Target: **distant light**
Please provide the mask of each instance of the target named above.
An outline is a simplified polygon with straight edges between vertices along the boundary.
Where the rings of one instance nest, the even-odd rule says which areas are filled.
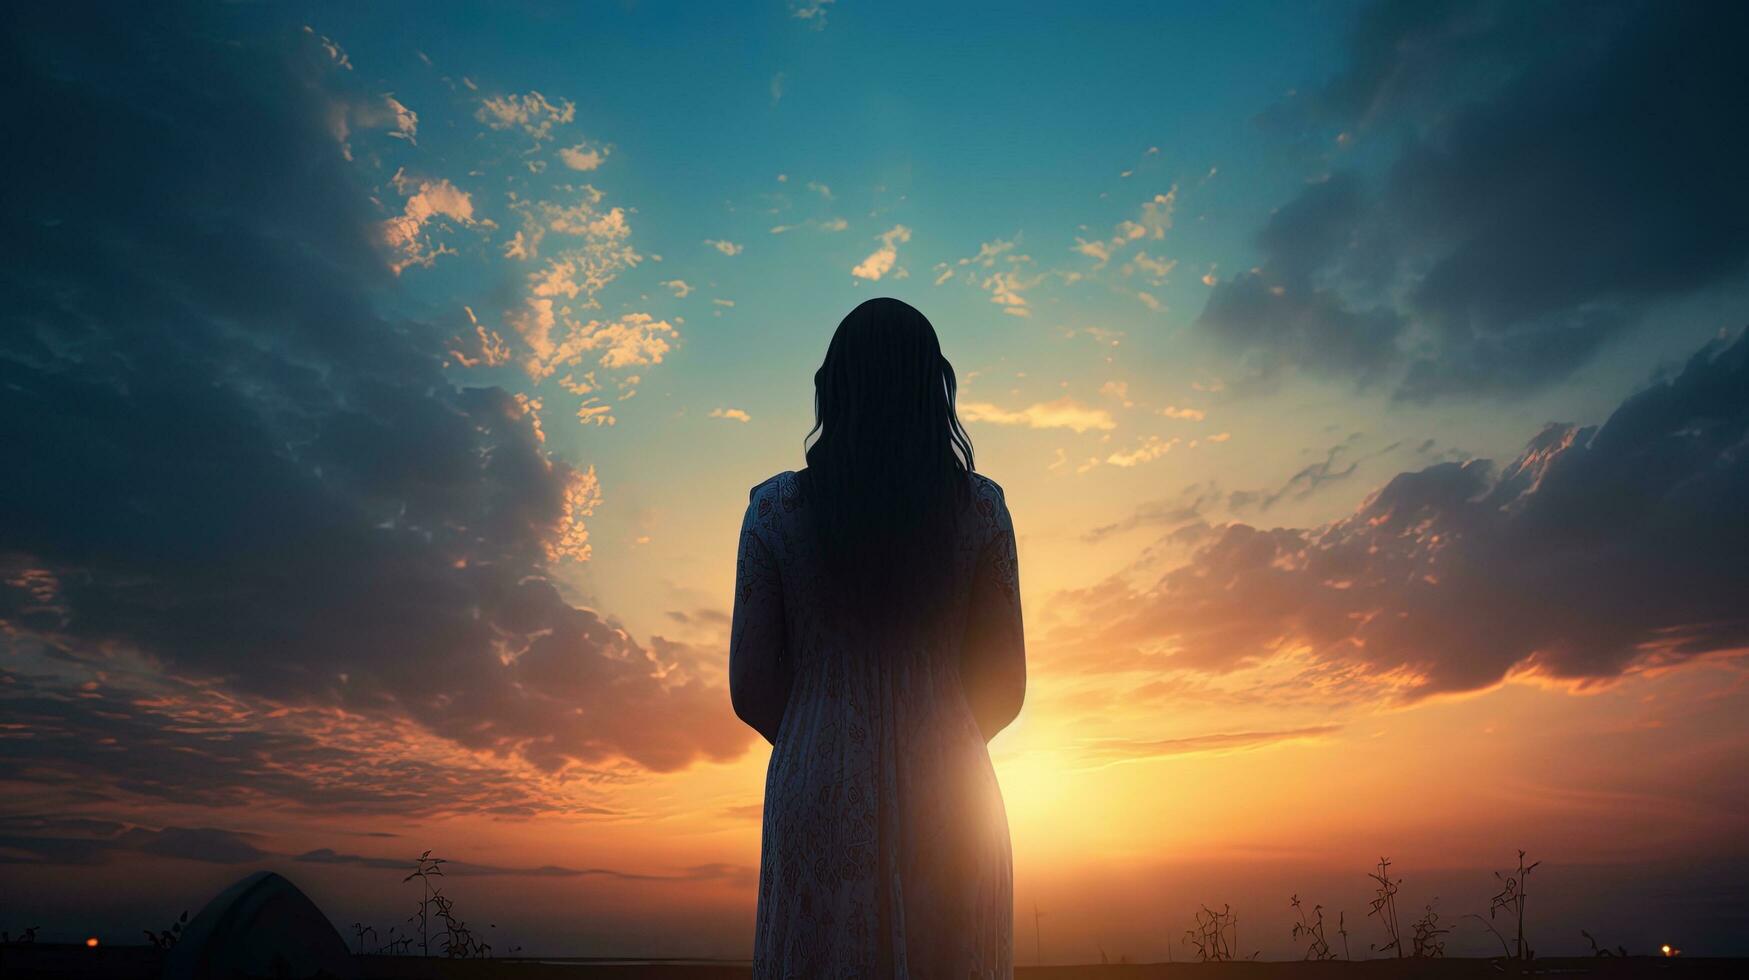
[[[95,948],[99,946],[99,941],[97,937],[90,937],[85,941],[85,945],[90,948]],[[1669,950],[1667,946],[1665,950]]]
[[[1668,944],[1661,945],[1662,954],[1666,957],[1672,957],[1678,955],[1680,950],[1674,948]]]

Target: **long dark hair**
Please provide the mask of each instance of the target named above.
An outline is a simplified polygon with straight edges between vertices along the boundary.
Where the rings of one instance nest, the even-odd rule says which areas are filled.
[[[823,574],[822,591],[834,614],[849,618],[844,625],[884,632],[932,620],[948,590],[956,526],[970,495],[969,474],[974,469],[972,444],[955,412],[956,377],[930,322],[919,310],[899,300],[882,296],[859,304],[839,323],[815,379],[815,424],[808,434],[803,485]]]

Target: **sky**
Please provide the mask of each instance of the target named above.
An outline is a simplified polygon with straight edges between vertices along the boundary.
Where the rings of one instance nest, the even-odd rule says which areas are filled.
[[[895,295],[925,311],[955,368],[978,469],[1002,483],[1017,527],[1031,682],[1022,716],[991,743],[1013,833],[1018,963],[1189,956],[1180,938],[1201,905],[1237,911],[1244,953],[1298,957],[1291,895],[1343,917],[1355,957],[1384,942],[1366,873],[1387,856],[1409,918],[1436,911],[1453,954],[1498,949],[1481,918],[1521,847],[1532,861],[1530,939],[1545,954],[1609,945],[1749,953],[1749,659],[1749,205],[1744,8],[1710,3],[923,4],[776,0],[751,4],[243,5],[7,8],[0,73],[12,92],[0,308],[0,928],[127,942],[259,867],[288,874],[339,924],[404,925],[416,899],[397,871],[427,847],[452,861],[445,891],[498,948],[550,954],[745,957],[750,949],[766,745],[731,714],[725,676],[734,543],[749,487],[801,464],[815,371],[837,320],[864,298]]]

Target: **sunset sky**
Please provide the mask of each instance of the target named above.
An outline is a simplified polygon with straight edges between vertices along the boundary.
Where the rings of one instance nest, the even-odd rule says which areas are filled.
[[[1018,532],[1031,687],[1020,719],[992,743],[1014,839],[1017,962],[1167,957],[1201,903],[1238,909],[1242,952],[1292,958],[1290,894],[1345,914],[1355,956],[1382,940],[1365,873],[1387,855],[1412,913],[1434,903],[1457,954],[1499,948],[1476,920],[1521,847],[1545,862],[1532,879],[1532,942],[1548,953],[1586,951],[1582,927],[1606,944],[1749,953],[1749,188],[1743,5],[1453,2],[1258,4],[628,3],[211,7],[167,11],[9,5],[0,70],[11,99],[0,307],[0,928],[131,941],[256,867],[287,873],[339,924],[403,925],[416,900],[395,870],[427,847],[454,861],[447,891],[497,946],[560,955],[748,956],[767,746],[730,712],[725,666],[736,531],[752,485],[801,463],[815,370],[843,313],[871,295],[903,298],[929,316],[955,369],[978,468],[1003,484]]]

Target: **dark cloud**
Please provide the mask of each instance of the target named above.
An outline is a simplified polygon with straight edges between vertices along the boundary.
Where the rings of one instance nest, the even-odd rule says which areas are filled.
[[[1082,536],[1085,541],[1098,542],[1114,535],[1141,528],[1166,527],[1175,531],[1171,539],[1183,543],[1193,542],[1205,532],[1211,511],[1218,512],[1223,505],[1232,514],[1267,511],[1285,499],[1303,500],[1327,487],[1341,483],[1353,477],[1364,462],[1401,449],[1401,443],[1392,443],[1371,452],[1354,456],[1353,449],[1364,437],[1356,431],[1343,442],[1323,450],[1323,458],[1296,471],[1279,486],[1247,490],[1222,491],[1212,479],[1187,485],[1174,497],[1144,502],[1123,519],[1095,527]]]
[[[0,76],[16,98],[4,215],[9,264],[0,279],[0,413],[9,421],[0,494],[0,611],[9,644],[88,664],[135,651],[166,670],[268,705],[339,707],[377,719],[406,719],[458,744],[555,768],[625,758],[654,771],[740,754],[749,742],[720,689],[665,664],[614,624],[563,599],[548,566],[579,550],[576,506],[591,495],[593,475],[547,454],[529,408],[504,389],[459,387],[443,372],[444,342],[456,326],[389,315],[395,296],[377,231],[383,216],[342,154],[332,122],[347,98],[318,45],[304,35],[236,40],[230,10],[185,15],[146,5],[87,16],[42,6],[7,8]],[[96,738],[127,735],[131,751],[168,760],[181,733],[157,732],[152,712],[123,704],[112,719],[77,710],[37,682],[7,706]],[[113,769],[93,741],[60,743],[75,763],[140,783],[179,779],[199,792],[187,764]],[[263,732],[238,732],[233,752],[319,756],[324,748]],[[236,763],[220,768],[240,785],[260,777]]]
[[[671,874],[645,874],[600,867],[580,868],[552,865],[532,867],[512,867],[447,860],[441,865],[445,877],[496,876],[567,878],[582,877],[604,877],[629,881],[686,882],[706,880],[732,879],[742,881],[756,878],[756,870],[744,866],[719,863],[688,867]],[[411,859],[366,856],[340,853],[326,847],[296,855],[294,860],[302,862],[405,871],[412,865]]]
[[[37,817],[0,817],[0,863],[102,865],[133,854],[221,864],[274,864],[285,858],[298,862],[406,872],[415,864],[411,857],[360,856],[322,847],[290,856],[259,848],[257,835],[213,828],[146,827],[99,821]],[[666,874],[637,873],[602,867],[574,868],[563,866],[514,867],[446,860],[441,867],[446,877],[497,876],[544,877],[604,877],[630,881],[683,882],[711,880],[748,881],[756,877],[756,870],[740,865],[717,863],[691,866]]]
[[[248,864],[272,856],[254,843],[255,835],[213,828],[166,827],[155,829],[104,821],[34,817],[0,817],[0,863],[31,863],[93,865],[107,863],[120,853],[133,853],[219,864]]]
[[[1384,307],[1356,311],[1347,304],[1337,284],[1319,279],[1326,265],[1351,249],[1356,226],[1367,214],[1360,179],[1352,174],[1339,174],[1310,186],[1301,196],[1276,212],[1257,237],[1264,260],[1256,269],[1218,283],[1197,322],[1230,349],[1243,353],[1252,372],[1267,375],[1293,364],[1324,373],[1353,373],[1363,384],[1379,380],[1400,358],[1393,344],[1408,325],[1405,315]]]
[[[1352,43],[1350,68],[1308,99],[1307,123],[1401,145],[1382,173],[1339,169],[1278,210],[1258,235],[1259,268],[1218,284],[1198,322],[1260,374],[1295,364],[1327,375],[1390,383],[1398,397],[1420,399],[1475,392],[1523,392],[1565,377],[1621,332],[1638,327],[1654,303],[1740,280],[1749,260],[1749,195],[1735,166],[1749,148],[1741,107],[1749,100],[1749,62],[1742,57],[1742,39],[1749,36],[1749,9],[1740,4],[1504,4],[1483,2],[1375,5],[1363,16]]]
[[[1371,459],[1389,454],[1400,447],[1400,443],[1392,443],[1370,453],[1352,457],[1353,445],[1362,438],[1360,433],[1354,433],[1344,442],[1326,449],[1322,460],[1309,464],[1292,474],[1281,486],[1271,489],[1232,492],[1228,497],[1228,505],[1235,513],[1249,510],[1266,511],[1285,499],[1304,500],[1325,487],[1345,481],[1354,476],[1362,464]],[[1339,461],[1350,456],[1345,463]]]
[[[1097,542],[1113,535],[1144,527],[1177,527],[1200,524],[1206,508],[1220,499],[1222,494],[1215,482],[1211,480],[1188,485],[1173,498],[1147,502],[1121,520],[1096,527],[1084,534],[1083,539],[1089,542]]]
[[[1749,332],[1729,344],[1716,342],[1694,356],[1680,373],[1629,398],[1600,426],[1549,426],[1503,469],[1478,458],[1398,474],[1344,521],[1310,529],[1226,525],[1143,594],[1116,582],[1063,598],[1082,613],[1071,630],[1108,668],[1227,672],[1291,649],[1340,668],[1357,667],[1409,697],[1482,688],[1517,670],[1580,682],[1614,678],[1628,669],[1749,647],[1749,564],[1749,513]]]
[[[572,799],[550,799],[545,788],[525,774],[458,758],[433,756],[426,746],[402,744],[392,726],[348,725],[317,709],[302,715],[251,709],[234,696],[166,679],[147,689],[95,680],[71,686],[50,675],[28,675],[0,668],[0,710],[14,733],[0,739],[0,783],[7,784],[12,804],[40,813],[80,805],[122,811],[137,803],[171,803],[210,807],[238,807],[271,798],[342,813],[424,815],[466,812],[525,814],[548,811],[599,812]]]

